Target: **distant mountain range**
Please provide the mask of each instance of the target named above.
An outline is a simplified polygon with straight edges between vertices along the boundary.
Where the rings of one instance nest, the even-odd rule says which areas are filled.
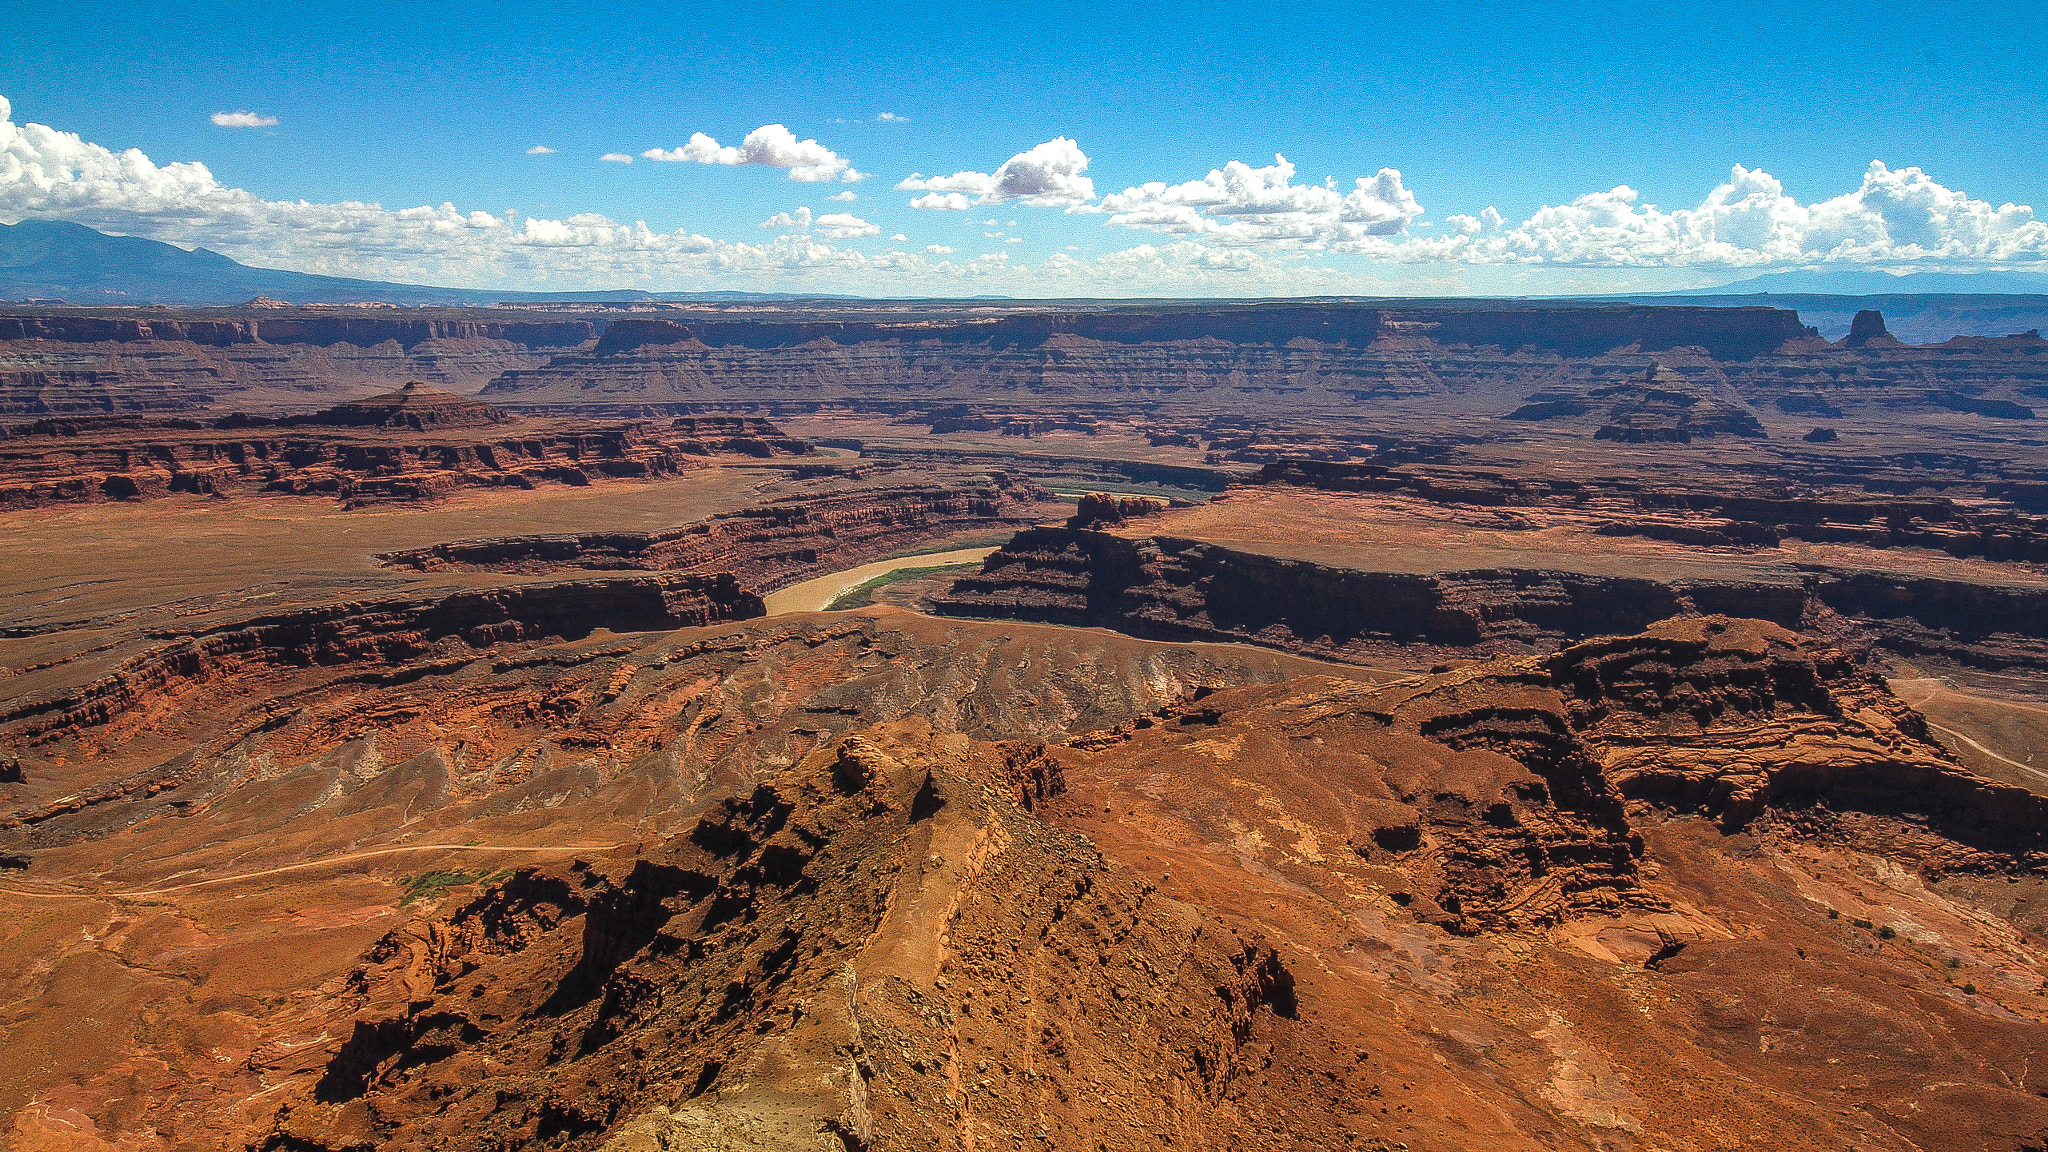
[[[12,226],[0,224],[0,301],[42,300],[81,305],[162,304],[192,306],[234,306],[262,296],[294,304],[363,302],[465,306],[546,301],[576,303],[671,302],[798,298],[794,294],[739,292],[655,293],[630,289],[578,292],[530,292],[449,288],[324,276],[247,266],[207,249],[188,250],[145,238],[110,236],[76,223],[25,219]],[[1917,295],[2048,296],[2048,276],[2017,272],[1970,274],[1920,272],[1898,275],[1866,270],[1803,269],[1762,275],[1716,287],[1671,292],[1619,294],[1601,298],[1649,302],[1674,298],[1717,297],[1813,310],[1820,298]],[[803,298],[854,299],[843,295],[809,294]]]
[[[235,305],[263,296],[295,304],[369,302],[409,305],[486,305],[498,302],[568,302],[699,301],[787,298],[785,294],[737,292],[653,293],[637,290],[547,293],[447,288],[324,276],[246,266],[208,249],[187,250],[144,238],[111,236],[75,223],[46,220],[24,220],[11,226],[0,223],[0,301],[42,300],[82,305],[164,304],[190,306]]]
[[[1680,296],[1786,294],[1816,296],[1913,295],[1954,294],[1977,295],[2048,295],[2048,274],[2013,272],[1962,273],[1910,272],[1900,275],[1864,269],[1803,269],[1764,274],[1719,286],[1647,295]]]

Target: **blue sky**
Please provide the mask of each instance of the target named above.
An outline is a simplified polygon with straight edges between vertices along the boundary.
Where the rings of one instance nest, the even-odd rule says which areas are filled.
[[[57,215],[279,267],[484,286],[812,289],[872,293],[1261,295],[1327,291],[1561,291],[1689,287],[1807,264],[1958,271],[2043,267],[2048,229],[2027,206],[2048,203],[2048,70],[2038,63],[2048,7],[1969,17],[1931,5],[1436,8],[1256,5],[679,6],[656,11],[519,6],[9,4],[0,39],[0,90],[14,127],[0,165],[0,219]],[[702,133],[730,149],[769,124],[831,157],[824,169],[649,159]],[[379,216],[353,205],[454,207],[437,223]],[[274,126],[220,127],[214,114],[245,111]],[[76,138],[81,151],[25,131],[33,123]],[[127,148],[147,156],[149,173],[117,159]],[[767,141],[749,157],[789,160]]]

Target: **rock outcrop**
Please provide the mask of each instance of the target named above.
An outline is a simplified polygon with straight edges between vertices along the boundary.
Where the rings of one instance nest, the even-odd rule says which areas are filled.
[[[1053,1152],[1218,1147],[1282,1150],[1656,1145],[2020,1148],[2048,1129],[2048,1103],[2006,1078],[2048,1034],[2035,993],[2047,968],[2024,909],[2044,889],[2041,798],[1972,777],[1928,741],[1920,718],[1844,655],[1760,621],[1702,617],[1395,683],[1286,674],[1291,657],[875,612],[475,649],[455,635],[407,658],[297,667],[231,661],[107,726],[24,746],[32,781],[110,760],[140,766],[126,795],[0,831],[5,898],[115,926],[87,942],[62,919],[11,983],[14,1036],[68,1035],[70,982],[91,974],[95,1020],[135,1055],[97,1062],[56,1045],[31,1066],[17,1143],[152,1131],[169,1142],[278,1149],[557,1147],[585,1152],[711,1147],[1041,1147]],[[207,1045],[157,1038],[166,1013],[190,1020]]]
[[[1933,834],[1919,865],[1933,869],[2026,870],[2048,844],[2048,799],[1971,775],[1929,740],[1924,721],[1841,653],[1766,622],[1711,616],[1660,622],[1639,635],[1588,640],[1544,656],[1490,663],[1395,688],[1310,681],[1218,692],[1108,733],[1078,737],[1072,745],[1107,771],[1134,771],[1194,741],[1268,741],[1275,732],[1329,751],[1331,771],[1344,773],[1350,850],[1374,866],[1396,869],[1415,885],[1398,903],[1454,932],[1513,931],[1647,899],[1637,867],[1644,848],[1628,803],[1711,818],[1732,833],[1767,813],[1910,815]],[[1425,777],[1401,767],[1417,758],[1434,764]]]
[[[1881,310],[1860,310],[1855,314],[1848,334],[1840,341],[1843,347],[1856,348],[1874,345],[1882,347],[1901,347],[1901,343],[1888,333]]]
[[[282,426],[312,425],[437,431],[446,429],[488,427],[513,421],[511,414],[469,397],[456,395],[412,381],[394,391],[339,404],[305,416],[288,417],[276,422]],[[247,420],[239,422],[245,427],[255,423]]]
[[[1076,514],[1067,521],[1068,528],[1084,528],[1121,524],[1132,518],[1155,515],[1166,510],[1169,504],[1165,499],[1153,497],[1120,495],[1105,493],[1087,493],[1080,497]]]
[[[1505,417],[1512,420],[1543,421],[1585,416],[1604,409],[1604,422],[1595,431],[1594,438],[1629,443],[1673,442],[1690,443],[1694,438],[1727,435],[1761,438],[1767,434],[1755,415],[1745,405],[1719,397],[1676,372],[1653,364],[1635,381],[1581,389],[1548,390],[1531,395],[1525,403]]]

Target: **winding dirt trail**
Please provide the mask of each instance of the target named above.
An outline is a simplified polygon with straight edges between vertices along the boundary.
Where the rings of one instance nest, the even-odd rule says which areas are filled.
[[[12,887],[0,887],[0,894],[41,899],[129,899],[165,895],[202,887],[224,884],[409,852],[440,851],[561,855],[613,850],[635,842],[628,841],[616,844],[541,846],[518,846],[451,844],[418,844],[367,850],[265,869],[214,877],[182,884],[157,888],[104,891],[37,891]]]
[[[1951,737],[1984,755],[2008,765],[2035,777],[2048,781],[2048,772],[2009,758],[1990,749],[1958,731],[1927,720],[1927,727]]]
[[[1890,681],[1895,691],[1901,686],[1912,684],[1928,684],[1937,686],[1918,701],[1907,702],[1924,714],[1928,705],[1944,695],[1954,696],[1998,707],[2033,713],[2048,713],[2048,709],[2015,702],[1957,692],[1947,677],[1921,677]],[[1996,752],[1956,729],[1926,719],[1928,728],[1947,736],[1985,756],[2039,779],[2048,780],[2048,772]]]

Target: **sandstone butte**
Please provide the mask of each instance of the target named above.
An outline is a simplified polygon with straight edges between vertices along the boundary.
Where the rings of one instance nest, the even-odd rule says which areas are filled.
[[[2048,371],[2038,334],[1904,344],[1872,313],[1831,344],[1786,310],[1490,305],[1035,306],[872,303],[768,317],[706,307],[667,315],[76,310],[0,315],[0,510],[22,562],[0,571],[0,1005],[0,1149],[151,1149],[1312,1149],[2048,1149],[2048,1105],[2031,1064],[2048,1046],[2048,779],[2031,764],[2048,715],[2048,467],[2028,429]],[[766,592],[891,557],[906,570],[858,611],[767,615]],[[994,549],[972,567],[919,568],[919,553]]]

